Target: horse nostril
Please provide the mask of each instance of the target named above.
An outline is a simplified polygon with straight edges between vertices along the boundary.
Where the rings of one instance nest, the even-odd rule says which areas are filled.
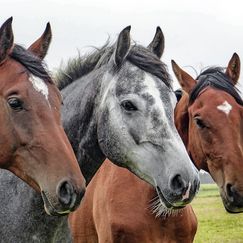
[[[234,200],[234,192],[232,184],[228,183],[226,186],[226,192],[229,200],[232,201]]]
[[[57,192],[59,200],[62,204],[63,204],[67,206],[71,204],[72,202],[72,198],[74,193],[74,189],[71,183],[67,181],[64,181],[59,184],[58,194]]]
[[[186,183],[183,179],[180,174],[178,174],[174,176],[171,180],[170,185],[173,190],[178,191],[183,194],[184,192],[185,194],[186,188],[187,190]]]

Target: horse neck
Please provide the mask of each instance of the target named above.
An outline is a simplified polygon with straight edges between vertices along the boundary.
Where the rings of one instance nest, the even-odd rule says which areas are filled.
[[[97,135],[97,129],[96,108],[95,104],[99,104],[100,94],[100,83],[102,78],[98,75],[94,76],[89,75],[83,78],[82,78],[71,84],[61,91],[63,96],[64,104],[62,112],[63,125],[69,139],[74,150],[76,156],[79,163],[80,168],[86,180],[87,185],[88,184],[105,159],[105,156],[102,152],[99,146]]]
[[[28,185],[9,171],[0,169],[0,199],[1,203],[0,208],[0,232],[1,238],[0,242],[17,242],[21,243],[26,242],[69,242],[70,234],[68,225],[67,216],[57,217],[51,217],[45,213],[43,206],[43,201],[41,195],[28,186]]]

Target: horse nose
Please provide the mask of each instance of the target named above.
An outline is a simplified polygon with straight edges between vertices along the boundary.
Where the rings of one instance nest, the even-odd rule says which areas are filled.
[[[236,185],[229,183],[227,183],[225,187],[225,192],[226,196],[225,200],[223,200],[226,210],[231,213],[236,213],[243,212],[243,198],[242,191],[239,190]]]
[[[237,200],[240,198],[239,194],[238,194],[236,189],[235,188],[232,184],[228,183],[226,186],[226,192],[228,200],[232,203],[235,201],[236,202],[241,200]]]
[[[189,182],[188,182],[179,174],[177,174],[171,178],[170,183],[170,187],[173,192],[174,196],[175,196],[181,199],[186,202],[191,200],[192,196],[196,194],[198,191],[200,186],[200,182],[199,178],[194,179],[193,183]]]
[[[183,195],[186,191],[188,187],[186,182],[182,177],[180,174],[177,174],[171,178],[170,181],[170,187],[174,193],[175,194],[178,196]]]
[[[59,183],[57,191],[57,195],[60,203],[62,204],[65,209],[69,209],[72,210],[78,206],[85,193],[85,189],[82,188],[82,189],[78,191],[76,190],[75,189],[71,182],[67,181],[61,181],[63,182]]]

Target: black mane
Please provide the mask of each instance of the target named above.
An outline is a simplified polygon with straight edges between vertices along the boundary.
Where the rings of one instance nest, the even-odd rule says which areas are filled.
[[[189,104],[193,103],[198,96],[201,91],[208,86],[221,90],[222,90],[233,96],[237,103],[241,105],[243,105],[243,101],[239,94],[239,90],[237,89],[229,78],[224,72],[224,68],[220,67],[210,67],[202,72],[197,78],[198,82],[197,83],[191,92],[189,99]]]
[[[92,71],[99,68],[104,65],[108,63],[115,49],[114,45],[110,46],[108,42],[100,49],[96,48],[92,53],[84,56],[79,56],[68,61],[68,63],[65,68],[59,69],[56,76],[57,85],[60,90],[64,88],[70,84],[74,81],[86,75]],[[161,60],[148,49],[138,45],[133,45],[130,50],[126,58],[130,62],[141,69],[154,75],[160,79],[170,88],[172,82],[169,73],[168,73],[166,65],[160,61]]]
[[[9,57],[11,57],[15,60],[23,65],[29,72],[35,76],[51,83],[53,83],[52,79],[51,78],[46,69],[44,62],[36,56],[32,54],[32,53],[21,46],[19,45],[15,45],[13,50]]]

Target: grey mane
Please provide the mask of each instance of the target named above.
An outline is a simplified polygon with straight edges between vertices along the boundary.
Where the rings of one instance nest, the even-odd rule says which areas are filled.
[[[79,55],[75,58],[69,60],[66,67],[58,69],[55,79],[57,83],[58,88],[61,90],[66,87],[74,81],[103,66],[104,65],[108,64],[115,49],[115,45],[110,45],[108,41],[106,44],[100,48],[95,48],[92,52],[88,54],[83,56]],[[167,69],[167,66],[154,54],[150,50],[139,45],[134,44],[131,48],[126,58],[126,60],[130,62],[141,69],[156,76],[166,84],[170,89],[172,81]]]

